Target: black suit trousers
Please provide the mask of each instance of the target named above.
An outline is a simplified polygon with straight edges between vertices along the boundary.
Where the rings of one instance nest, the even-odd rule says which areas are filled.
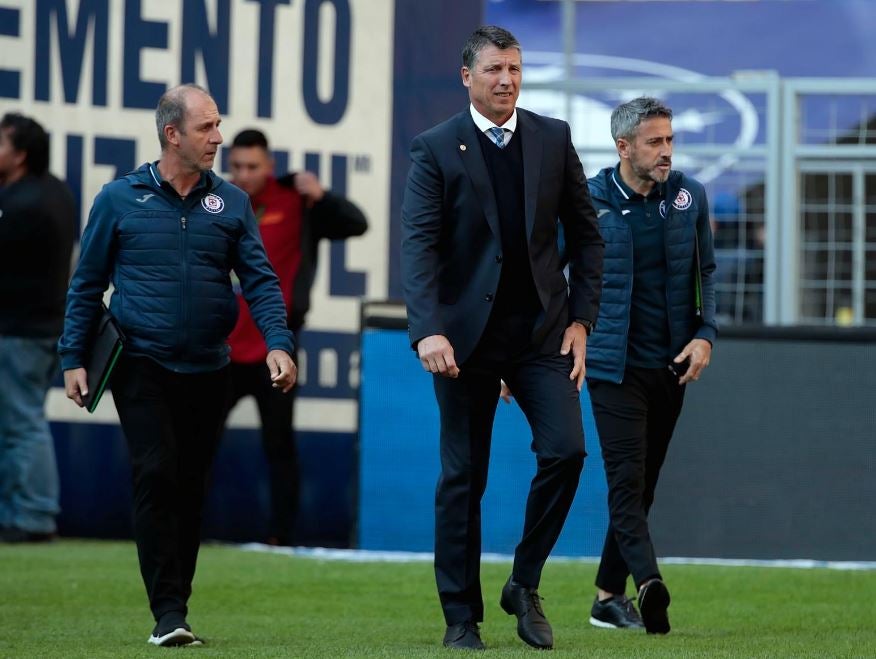
[[[173,372],[146,358],[124,356],[113,375],[112,392],[130,454],[133,480],[133,527],[141,572],[153,615],[157,621],[165,612],[176,611],[186,616],[199,547],[202,512],[209,472],[219,440],[229,384],[227,367],[213,372],[190,374]]]
[[[515,330],[499,322],[494,330],[488,329],[472,357],[462,366],[457,379],[434,376],[434,386],[441,419],[440,444],[441,472],[436,491],[435,573],[442,608],[448,625],[468,620],[482,622],[484,608],[480,580],[481,525],[481,500],[486,488],[492,429],[502,377],[509,385],[532,430],[532,448],[537,458],[537,471],[529,490],[521,541],[516,547],[512,576],[517,583],[537,588],[542,568],[561,531],[576,492],[585,454],[579,393],[570,377],[572,359],[557,352],[547,355],[528,345],[523,350],[515,349]]]
[[[627,577],[631,574],[637,588],[651,578],[661,578],[648,525],[648,514],[653,503],[656,485],[683,402],[685,386],[678,386],[678,378],[667,369],[630,368],[626,369],[622,384],[598,380],[588,380],[588,387],[601,446],[607,480],[610,521],[596,578],[597,588],[616,594],[624,593]]]

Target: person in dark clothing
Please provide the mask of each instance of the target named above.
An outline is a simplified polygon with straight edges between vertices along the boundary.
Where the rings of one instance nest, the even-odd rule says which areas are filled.
[[[411,345],[425,370],[431,372],[440,414],[441,473],[436,492],[435,575],[447,629],[443,641],[446,647],[483,650],[479,626],[485,615],[480,580],[481,502],[486,486],[492,429],[502,378],[509,382],[531,426],[538,469],[530,487],[521,541],[516,548],[513,570],[501,593],[501,608],[517,618],[518,636],[529,645],[545,649],[553,647],[553,631],[542,610],[538,588],[543,566],[563,527],[579,481],[585,455],[580,400],[587,336],[599,309],[604,249],[580,160],[572,144],[569,125],[516,107],[522,74],[522,58],[519,42],[503,28],[489,26],[476,29],[463,50],[462,82],[469,91],[470,107],[413,139],[410,166],[402,209],[402,273]],[[557,243],[558,220],[564,224],[571,277],[567,285]]]
[[[52,380],[58,372],[56,342],[61,333],[75,228],[75,203],[68,187],[48,172],[49,140],[42,126],[32,119],[18,114],[6,114],[0,122],[0,540],[10,542],[48,540],[56,533],[56,517],[59,512],[59,484],[52,437],[44,412],[46,396]]]
[[[341,196],[323,189],[315,175],[305,171],[274,178],[274,163],[266,137],[260,130],[246,129],[237,134],[232,143],[228,160],[232,181],[248,194],[268,258],[278,276],[287,310],[289,326],[298,336],[310,305],[310,293],[316,272],[319,240],[340,240],[364,234],[368,222],[358,206]],[[262,427],[262,440],[269,467],[271,510],[268,544],[291,545],[299,498],[299,476],[296,441],[293,423],[295,390],[284,396],[270,387],[265,375],[264,359],[267,349],[242,296],[238,294],[241,311],[236,325],[229,338],[231,364],[230,368],[232,389],[228,412],[245,396],[252,395],[257,403]]]
[[[286,312],[277,278],[269,265],[247,195],[210,171],[221,140],[219,111],[206,90],[188,83],[168,90],[160,99],[155,113],[162,158],[106,185],[95,199],[81,242],[81,256],[69,289],[64,332],[59,344],[67,396],[82,407],[87,384],[84,362],[88,337],[109,279],[115,285],[109,309],[125,333],[125,349],[113,374],[112,393],[131,456],[133,481],[134,532],[142,576],[156,624],[147,642],[162,646],[200,643],[186,621],[199,546],[202,511],[209,470],[221,432],[229,385],[227,337],[237,318],[237,303],[229,273],[234,269],[255,322],[267,343],[265,376],[278,391],[288,392],[295,383],[294,335],[286,326]]]
[[[599,319],[589,342],[587,356],[587,383],[601,446],[607,479],[610,522],[596,579],[597,593],[591,609],[590,623],[603,628],[644,627],[650,633],[666,634],[671,630],[667,610],[671,599],[658,567],[648,527],[648,513],[653,502],[657,481],[682,404],[686,385],[697,380],[708,365],[717,331],[715,317],[714,256],[707,198],[701,183],[671,168],[673,136],[670,109],[655,99],[642,97],[620,105],[612,114],[611,129],[620,159],[619,165],[604,169],[589,181],[590,193],[599,216],[600,230],[606,242],[606,262],[603,299]],[[641,616],[624,591],[630,574],[635,584]]]

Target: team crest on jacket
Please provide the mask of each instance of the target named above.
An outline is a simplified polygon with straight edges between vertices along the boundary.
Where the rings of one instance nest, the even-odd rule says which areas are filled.
[[[675,209],[683,211],[688,209],[692,203],[692,195],[684,188],[680,188],[677,196],[672,205]]]
[[[224,200],[216,194],[208,194],[202,198],[201,203],[202,207],[207,211],[211,213],[220,213],[224,208]]]

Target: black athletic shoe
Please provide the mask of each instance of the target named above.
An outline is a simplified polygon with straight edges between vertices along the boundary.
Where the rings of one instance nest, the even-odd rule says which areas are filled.
[[[592,607],[589,621],[591,625],[601,628],[611,629],[620,628],[634,628],[639,629],[644,628],[643,622],[632,601],[624,595],[615,595],[601,602],[596,596]]]
[[[185,621],[184,617],[178,612],[169,612],[160,618],[147,642],[157,646],[168,647],[188,645],[201,645],[202,641],[193,634],[190,627]]]
[[[671,599],[668,589],[660,579],[652,579],[640,589],[638,597],[639,608],[646,631],[650,634],[666,634],[671,630],[667,612]]]
[[[481,640],[479,628],[476,622],[469,620],[463,622],[448,626],[443,641],[444,647],[453,649],[476,650],[485,650],[485,646]]]

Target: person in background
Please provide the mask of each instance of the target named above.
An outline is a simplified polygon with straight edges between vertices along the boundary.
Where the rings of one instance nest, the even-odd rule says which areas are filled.
[[[43,127],[31,118],[10,112],[0,120],[0,542],[29,542],[50,540],[56,532],[56,517],[59,512],[59,482],[52,436],[44,411],[47,393],[59,365],[55,345],[62,330],[65,298],[69,278],[76,219],[75,203],[68,187],[49,173],[49,139]]]
[[[299,336],[310,304],[310,293],[316,273],[319,240],[340,240],[364,234],[368,222],[358,206],[341,196],[324,189],[315,175],[306,171],[287,174],[279,178],[274,177],[275,164],[266,137],[260,130],[246,129],[236,135],[231,146],[228,161],[232,181],[248,194],[268,257],[279,279],[288,315],[289,327]],[[232,389],[228,412],[244,397],[251,394],[257,403],[261,424],[262,441],[269,468],[271,503],[268,544],[291,546],[298,507],[300,478],[293,420],[295,389],[286,396],[272,388],[265,376],[267,347],[254,322],[242,295],[238,294],[241,313],[228,341],[231,348],[231,377]]]

